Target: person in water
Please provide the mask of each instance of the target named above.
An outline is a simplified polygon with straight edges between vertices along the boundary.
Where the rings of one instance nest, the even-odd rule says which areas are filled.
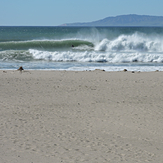
[[[74,45],[71,46],[74,47]]]

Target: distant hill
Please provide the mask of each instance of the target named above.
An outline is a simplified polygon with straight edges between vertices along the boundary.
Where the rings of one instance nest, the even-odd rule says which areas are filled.
[[[129,15],[122,15],[113,17],[109,17],[96,21],[84,23],[69,23],[63,24],[60,26],[163,26],[163,16],[157,16],[141,15],[131,14]]]

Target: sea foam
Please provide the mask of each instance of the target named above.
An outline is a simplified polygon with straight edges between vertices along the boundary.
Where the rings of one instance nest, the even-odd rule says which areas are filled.
[[[59,61],[63,61],[65,62],[69,61],[88,62],[102,62],[117,63],[136,62],[163,62],[163,57],[162,53],[156,53],[158,54],[151,52],[108,52],[90,51],[81,52],[65,51],[64,52],[58,51],[52,52],[46,51],[42,51],[31,49],[30,48],[29,53],[31,53],[34,59],[39,60]]]

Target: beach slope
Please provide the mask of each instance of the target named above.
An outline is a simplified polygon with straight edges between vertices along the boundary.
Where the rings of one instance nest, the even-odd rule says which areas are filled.
[[[21,71],[23,72],[9,70],[3,71],[1,69],[0,74],[0,163],[25,163],[34,162],[47,163],[51,162],[78,163],[84,162],[93,163],[116,163],[120,162],[125,163],[127,162],[132,163],[139,162],[162,163],[163,159],[163,103],[163,72],[107,72],[99,70],[82,72],[68,71]]]

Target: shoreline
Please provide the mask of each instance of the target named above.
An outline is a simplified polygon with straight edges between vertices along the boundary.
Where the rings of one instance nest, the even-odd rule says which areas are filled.
[[[2,63],[1,67],[0,71],[3,70],[9,70],[7,71],[13,70],[17,70],[22,65],[25,70],[34,71],[80,71],[78,72],[85,71],[93,71],[97,69],[105,70],[107,72],[117,72],[122,71],[125,69],[127,69],[128,71],[132,71],[139,72],[137,71],[144,72],[152,72],[157,70],[159,71],[163,71],[163,67],[162,63],[150,63],[146,64],[144,63],[140,64],[134,63],[114,63],[111,64],[107,63],[100,63],[94,62],[96,63],[87,62],[89,63],[77,62],[43,62],[45,63],[39,62],[33,62],[31,63],[16,63],[11,66],[10,65],[6,65]],[[10,66],[10,70],[9,68]]]
[[[154,72],[137,72],[133,73],[130,71],[125,72],[121,71],[108,71],[96,70],[92,71],[42,70],[25,70],[21,72],[14,70],[0,70],[0,88],[1,92],[0,97],[0,126],[0,137],[1,141],[0,156],[3,162],[23,163],[32,162],[97,162],[104,162],[109,163],[118,162],[127,163],[144,162],[161,163],[163,159],[162,153],[163,149],[163,126],[162,128],[163,120],[163,109],[162,111],[163,101],[162,95],[163,89],[163,71]]]
[[[128,73],[129,72],[135,72],[136,74],[136,72],[140,73],[139,72],[143,73],[158,72],[163,72],[162,68],[161,70],[159,69],[155,69],[148,71],[146,70],[142,71],[131,69],[126,68],[118,70],[106,70],[102,68],[100,69],[101,68],[97,68],[95,69],[83,70],[63,69],[26,69],[22,70],[22,72],[37,71],[42,71],[46,72],[47,70],[47,72],[51,71],[54,72],[52,71],[58,72],[56,71],[60,72],[64,71],[69,72],[89,72],[100,71],[109,72],[107,73],[116,72],[114,73],[119,72],[124,72],[126,69]],[[14,72],[15,71],[20,71],[17,69],[0,69],[0,72],[7,71],[5,72],[10,71],[8,72],[12,71]]]

